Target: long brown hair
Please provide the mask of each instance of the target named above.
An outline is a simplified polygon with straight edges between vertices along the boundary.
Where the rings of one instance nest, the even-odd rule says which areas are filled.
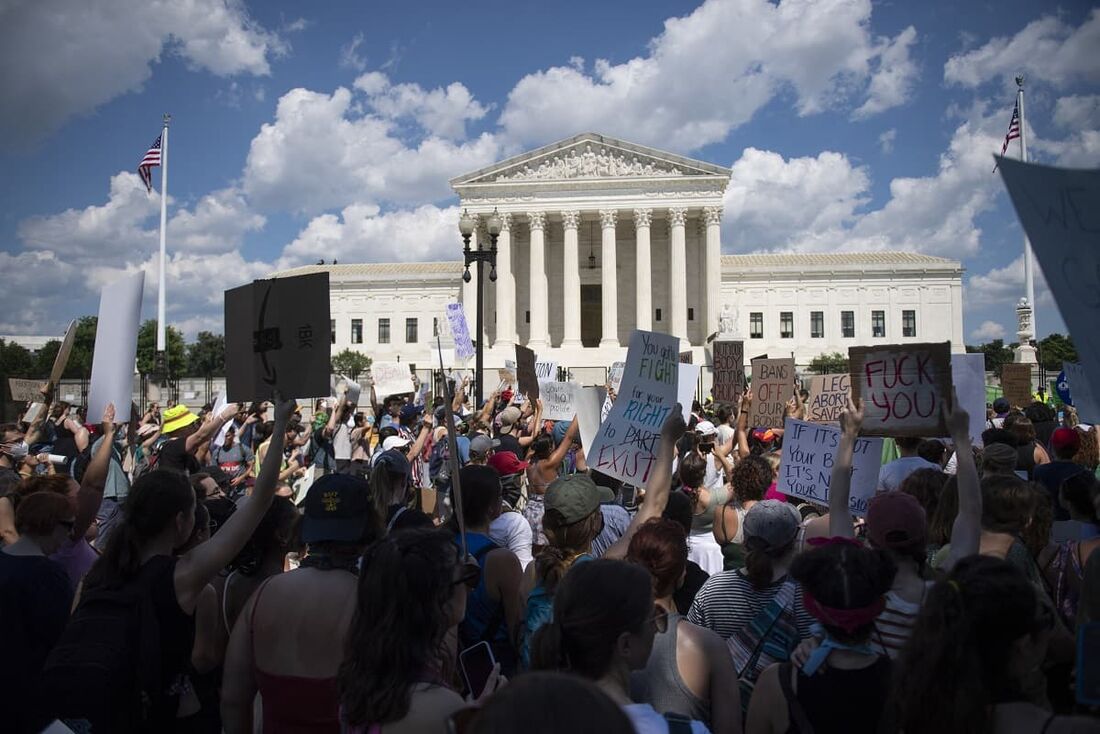
[[[592,542],[599,533],[602,525],[602,512],[598,508],[593,513],[577,522],[567,524],[559,512],[554,509],[546,510],[543,519],[543,529],[548,542],[536,559],[536,577],[539,583],[546,591],[553,593],[561,579],[579,556],[590,551]]]

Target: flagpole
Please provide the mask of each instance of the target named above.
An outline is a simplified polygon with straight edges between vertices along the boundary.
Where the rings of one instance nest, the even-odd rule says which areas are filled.
[[[1025,232],[1024,237],[1024,265],[1025,293],[1028,303],[1031,308],[1031,330],[1033,339],[1038,337],[1035,297],[1034,293],[1033,258],[1031,247],[1028,238]],[[1024,76],[1020,75],[1015,78],[1018,87],[1017,96],[1017,102],[1019,113],[1019,126],[1020,160],[1025,163],[1028,161],[1027,150],[1024,99]]]
[[[171,116],[166,112],[163,117],[163,128],[161,138],[161,170],[160,251],[159,274],[158,313],[157,351],[163,354],[166,350],[166,276],[166,220],[168,160],[168,130]]]

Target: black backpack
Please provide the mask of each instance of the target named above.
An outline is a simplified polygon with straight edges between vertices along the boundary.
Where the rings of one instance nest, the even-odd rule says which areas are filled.
[[[43,670],[41,685],[49,692],[54,707],[53,716],[64,719],[85,719],[92,723],[94,731],[129,731],[141,729],[147,722],[153,703],[165,690],[161,675],[161,652],[159,623],[152,597],[152,583],[159,573],[143,573],[122,588],[108,588],[86,591],[57,644],[50,653]]]

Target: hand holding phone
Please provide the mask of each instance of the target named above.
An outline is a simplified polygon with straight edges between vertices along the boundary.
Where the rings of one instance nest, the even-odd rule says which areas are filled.
[[[487,684],[494,673],[499,673],[489,642],[482,641],[462,651],[459,656],[459,663],[467,689],[473,699],[478,699],[486,692]]]

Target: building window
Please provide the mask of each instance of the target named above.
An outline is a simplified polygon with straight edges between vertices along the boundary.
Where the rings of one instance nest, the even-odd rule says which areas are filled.
[[[691,306],[688,309],[688,320],[693,322],[694,318],[694,310]]]
[[[780,338],[794,338],[794,325],[793,312],[780,312]]]
[[[525,323],[529,324],[530,322],[530,311],[528,310],[526,311],[525,312]]]
[[[856,329],[855,326],[855,322],[854,311],[841,311],[842,333],[842,338],[854,338]]]
[[[405,341],[410,344],[417,343],[418,339],[418,319],[414,317],[415,318],[406,318],[406,336]]]
[[[330,323],[330,343],[335,345],[337,336],[336,333],[336,320],[331,318]]]
[[[439,321],[438,317],[433,317],[433,332],[432,336],[434,338],[439,336]]]
[[[655,309],[655,320],[659,323],[662,319],[662,312],[660,308]]]
[[[378,344],[386,344],[390,343],[390,318],[378,318]]]
[[[811,338],[824,338],[824,314],[820,311],[814,311],[810,313],[811,329]]]
[[[359,344],[363,343],[363,324],[362,319],[352,319],[351,324],[351,343],[355,344]]]
[[[763,338],[763,333],[764,329],[763,324],[763,314],[760,312],[752,312],[750,315],[750,338],[757,339]]]
[[[916,314],[915,310],[903,310],[902,314],[903,332],[903,337],[917,337],[916,318]]]
[[[882,338],[886,336],[885,313],[884,311],[877,310],[872,312],[871,316],[872,324],[872,337],[877,338]]]

